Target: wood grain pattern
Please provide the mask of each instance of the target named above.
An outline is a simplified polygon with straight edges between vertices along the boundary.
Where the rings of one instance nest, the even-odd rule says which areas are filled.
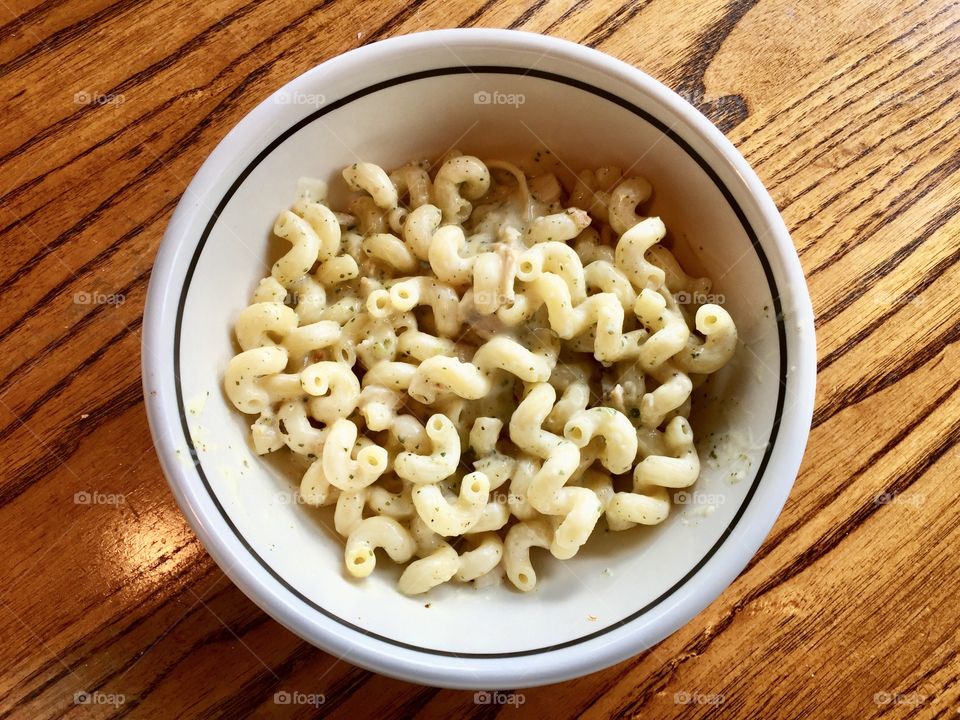
[[[0,534],[4,558],[0,608],[0,718],[112,717],[485,717],[518,715],[555,718],[704,717],[719,709],[730,717],[945,718],[960,714],[960,509],[958,490],[960,289],[960,5],[954,0],[892,3],[787,1],[545,0],[526,4],[502,0],[383,0],[373,3],[214,0],[189,4],[142,0],[4,0],[0,5],[0,95],[4,102],[0,155],[0,430]],[[162,231],[186,183],[225,132],[270,92],[308,68],[353,47],[404,32],[450,26],[507,27],[542,32],[580,42],[631,62],[682,93],[720,126],[756,169],[785,216],[808,277],[817,317],[819,377],[814,427],[803,467],[784,513],[748,569],[703,614],[660,645],[611,669],[568,683],[523,692],[523,707],[475,704],[473,694],[414,686],[367,673],[307,645],[265,616],[220,573],[182,519],[160,473],[146,423],[138,372],[144,293]],[[322,707],[277,705],[277,691],[323,694]],[[122,504],[76,504],[80,491],[124,496]],[[121,704],[76,704],[77,691],[124,697]]]

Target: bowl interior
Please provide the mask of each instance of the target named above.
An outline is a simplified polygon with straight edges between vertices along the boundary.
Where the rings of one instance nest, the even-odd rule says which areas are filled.
[[[346,627],[354,626],[394,643],[469,656],[524,653],[598,636],[632,618],[642,626],[650,609],[668,607],[677,588],[706,564],[720,540],[730,533],[752,496],[782,398],[781,355],[773,291],[750,235],[750,210],[740,210],[706,167],[717,160],[708,146],[695,140],[681,141],[664,119],[671,113],[651,98],[622,101],[627,92],[611,95],[551,73],[462,67],[450,62],[450,67],[374,87],[357,87],[364,79],[314,73],[293,91],[282,91],[256,112],[268,120],[232,139],[236,152],[197,201],[200,205],[191,232],[202,239],[189,280],[172,297],[182,307],[179,342],[167,350],[179,359],[179,401],[191,435],[175,443],[186,467],[192,469],[191,452],[216,505],[245,541],[259,565],[309,605]],[[338,170],[361,159],[392,167],[413,159],[435,159],[453,147],[482,158],[525,159],[539,151],[563,173],[610,164],[647,177],[656,189],[650,212],[664,218],[674,248],[688,269],[713,278],[713,291],[735,319],[743,342],[731,364],[698,391],[693,424],[703,462],[702,475],[661,526],[611,533],[600,529],[575,558],[560,563],[544,551],[533,551],[540,584],[533,593],[522,594],[505,585],[481,589],[449,583],[419,597],[404,597],[394,587],[400,571],[384,557],[371,577],[357,582],[343,572],[343,542],[332,532],[332,513],[293,502],[299,478],[252,452],[248,437],[251,418],[235,412],[222,393],[222,372],[236,349],[231,326],[260,278],[266,276],[276,252],[269,231],[278,212],[291,204],[301,175],[328,180],[334,204],[344,191]]]

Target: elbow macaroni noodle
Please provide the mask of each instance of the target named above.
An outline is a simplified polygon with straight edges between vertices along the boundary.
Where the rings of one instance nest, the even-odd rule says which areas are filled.
[[[531,548],[543,548],[561,560],[575,556],[602,519],[611,532],[665,521],[671,509],[671,491],[693,485],[701,471],[689,417],[692,388],[729,361],[737,348],[737,329],[729,313],[718,304],[697,302],[711,288],[709,279],[689,276],[665,244],[665,223],[642,210],[654,190],[648,181],[611,167],[583,171],[567,187],[551,172],[529,177],[514,163],[482,160],[453,151],[433,174],[428,163],[410,163],[390,173],[373,163],[356,163],[342,171],[347,187],[356,193],[345,214],[326,207],[324,183],[304,179],[292,209],[280,212],[272,231],[289,245],[235,321],[239,351],[223,373],[226,396],[240,412],[258,416],[251,426],[252,445],[259,455],[287,448],[305,460],[299,495],[308,505],[333,507],[335,529],[343,538],[347,574],[360,579],[374,571],[378,550],[405,567],[398,584],[404,594],[421,594],[440,584],[505,576],[522,592],[538,583]]]

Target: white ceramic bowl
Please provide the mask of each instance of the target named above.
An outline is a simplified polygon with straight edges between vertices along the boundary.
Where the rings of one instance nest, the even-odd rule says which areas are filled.
[[[540,35],[498,30],[449,30],[403,36],[351,51],[303,74],[256,107],[220,143],[190,183],[167,229],[151,278],[145,323],[142,367],[152,432],[167,478],[188,521],[226,574],[260,607],[298,635],[351,663],[406,680],[446,687],[506,689],[560,681],[606,667],[646,649],[682,626],[715,599],[745,566],[775,522],[795,478],[808,434],[814,397],[815,354],[812,310],[798,258],[776,208],[754,173],[726,138],[689,104],[639,70],[591,49]],[[297,480],[252,452],[247,439],[250,419],[235,412],[221,393],[221,375],[234,350],[230,328],[260,278],[269,273],[268,237],[275,215],[291,203],[300,175],[333,180],[340,168],[363,158],[391,168],[411,159],[439,156],[453,146],[482,157],[513,156],[547,148],[571,168],[616,164],[647,176],[656,187],[652,213],[661,214],[686,261],[711,275],[743,338],[735,359],[710,387],[711,411],[698,413],[693,424],[705,460],[716,438],[732,439],[735,448],[706,463],[702,477],[662,526],[599,534],[570,562],[536,555],[540,585],[528,595],[503,587],[440,586],[425,597],[406,597],[394,590],[398,571],[384,560],[365,582],[344,576],[341,543],[329,533],[324,513],[290,502]]]

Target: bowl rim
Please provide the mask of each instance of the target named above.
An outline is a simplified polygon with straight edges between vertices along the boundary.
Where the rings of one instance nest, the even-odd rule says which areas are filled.
[[[235,126],[207,158],[184,193],[166,229],[151,278],[145,310],[142,355],[144,392],[151,430],[164,473],[184,515],[212,557],[237,586],[262,609],[302,638],[368,669],[415,682],[462,688],[520,687],[510,660],[539,655],[537,673],[527,677],[523,686],[559,681],[600,669],[636,653],[672,633],[713,601],[747,564],[769,532],[790,491],[805,447],[812,417],[816,367],[812,308],[798,257],[778,211],[754,172],[726,137],[692,106],[638,69],[605,54],[565,40],[522,31],[462,29],[429,31],[388,39],[344,53],[305,72],[269,96]],[[371,633],[335,617],[291,587],[257,555],[221,507],[219,512],[243,548],[223,536],[207,500],[219,507],[189,436],[179,381],[179,335],[187,288],[206,238],[234,191],[256,164],[287,137],[316,116],[384,87],[424,76],[477,71],[520,72],[520,66],[473,66],[401,74],[329,103],[276,136],[235,179],[196,240],[185,234],[196,221],[199,205],[245,138],[271,116],[271,97],[312,87],[318,74],[346,69],[351,63],[376,61],[377,56],[406,50],[459,44],[499,46],[541,51],[624,80],[656,98],[725,161],[743,183],[788,281],[778,287],[754,229],[731,191],[708,161],[662,120],[605,90],[549,72],[526,68],[524,74],[578,86],[635,111],[682,145],[708,174],[727,199],[758,252],[774,299],[780,347],[781,385],[771,439],[753,483],[736,516],[708,554],[670,590],[650,605],[593,634],[554,646],[510,653],[456,653],[417,647]],[[615,635],[651,607],[699,573],[699,588],[682,607],[679,603],[657,620],[656,639]],[[768,518],[744,528],[731,557],[730,536],[762,481],[774,491],[768,503]],[[801,391],[789,409],[783,407],[788,352],[780,297],[788,297],[797,324],[790,326],[796,347],[789,360]],[[794,422],[788,457],[779,464],[787,470],[772,477],[764,473],[787,411]],[[193,468],[174,460],[175,448],[171,427],[184,434],[194,462]],[[609,641],[596,651],[574,655],[560,652],[609,633]],[[182,252],[193,256],[180,289],[170,291],[175,270],[183,264]],[[170,303],[163,300],[179,293],[174,326],[174,354],[169,356]],[[304,603],[342,625],[334,628],[310,618],[297,603]],[[705,576],[700,571],[725,546],[724,566]],[[163,393],[172,375],[177,400]],[[802,333],[810,340],[799,342]]]

